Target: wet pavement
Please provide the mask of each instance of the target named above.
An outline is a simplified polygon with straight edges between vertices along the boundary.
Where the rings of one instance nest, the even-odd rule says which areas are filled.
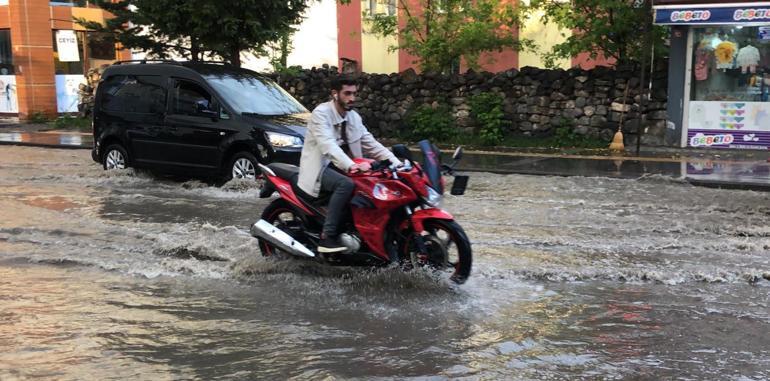
[[[6,132],[0,129],[0,144],[30,146],[58,148],[89,149],[93,146],[93,136],[89,133],[72,132],[50,131],[37,132],[17,131],[12,131]]]
[[[770,380],[770,197],[770,193],[697,187],[661,174],[628,178],[472,173],[465,196],[446,195],[443,205],[466,231],[473,245],[474,263],[470,280],[460,288],[431,273],[322,266],[311,262],[262,258],[248,228],[272,199],[259,199],[256,184],[236,180],[218,188],[195,180],[176,181],[137,170],[105,171],[84,151],[0,145],[0,380],[251,380],[255,379],[402,380]]]
[[[672,157],[678,151],[669,149],[657,152],[646,152],[639,156],[603,156],[589,153],[571,155],[559,153],[503,152],[466,151],[464,158],[459,167],[460,170],[491,172],[505,174],[524,174],[558,176],[572,176],[626,178],[635,178],[658,175],[685,180],[695,185],[721,188],[748,189],[762,191],[770,191],[770,162],[764,157],[768,154],[760,151],[756,154],[734,153],[735,158],[727,157],[712,153],[693,157]],[[88,133],[53,131],[5,131],[13,128],[0,129],[0,144],[61,148],[90,149],[93,145],[93,136]]]

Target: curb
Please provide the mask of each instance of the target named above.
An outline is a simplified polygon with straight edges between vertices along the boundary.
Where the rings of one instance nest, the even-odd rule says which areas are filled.
[[[59,145],[39,143],[29,142],[20,142],[8,141],[0,140],[0,145],[26,146],[31,147],[46,148],[69,149],[86,149],[90,150],[92,148],[91,146],[75,145]]]

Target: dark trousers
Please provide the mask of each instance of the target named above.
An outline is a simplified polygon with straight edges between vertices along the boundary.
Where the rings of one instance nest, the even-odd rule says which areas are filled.
[[[327,210],[327,214],[323,226],[323,233],[327,236],[335,236],[341,233],[338,230],[342,216],[346,209],[354,189],[354,183],[349,177],[337,171],[329,166],[324,171],[321,178],[321,190],[332,193]]]

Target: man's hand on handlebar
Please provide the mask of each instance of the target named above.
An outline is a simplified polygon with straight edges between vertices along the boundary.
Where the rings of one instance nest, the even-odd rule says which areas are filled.
[[[348,170],[351,173],[355,173],[366,172],[371,170],[371,166],[370,163],[366,162],[360,162],[362,163],[357,163],[352,165]]]

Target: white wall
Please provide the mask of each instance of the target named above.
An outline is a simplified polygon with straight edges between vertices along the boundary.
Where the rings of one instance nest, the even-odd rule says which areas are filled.
[[[319,67],[323,64],[338,65],[338,55],[336,9],[336,0],[321,0],[319,1],[310,1],[304,20],[299,26],[298,30],[293,36],[292,44],[293,48],[286,62],[289,66],[298,65],[306,68]],[[243,52],[241,58],[243,67],[258,71],[272,71],[268,58],[256,58],[250,53]],[[145,59],[145,54],[133,52],[133,59]]]
[[[304,21],[300,25],[298,30],[293,36],[292,45],[293,49],[287,59],[287,65],[292,66],[297,65],[307,68],[315,66],[319,67],[323,64],[338,65],[338,55],[336,9],[336,0],[322,0],[320,1],[312,1],[306,12]],[[271,71],[272,69],[267,58],[256,59],[249,54],[245,54],[242,66],[259,71]]]

